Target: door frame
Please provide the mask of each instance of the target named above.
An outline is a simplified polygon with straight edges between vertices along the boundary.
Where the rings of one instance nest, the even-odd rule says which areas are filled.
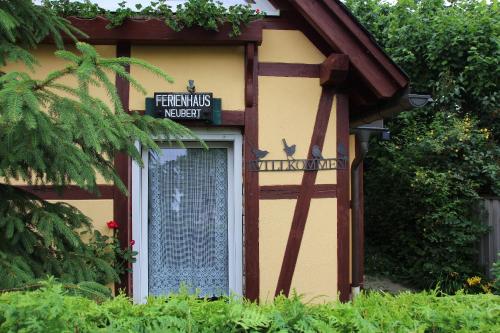
[[[243,169],[242,161],[243,157],[243,140],[241,132],[235,129],[215,128],[203,128],[201,129],[192,129],[193,133],[200,139],[208,143],[213,142],[228,142],[232,147],[228,149],[228,156],[233,157],[228,160],[228,209],[228,273],[230,294],[243,295]],[[149,295],[148,288],[148,184],[148,151],[137,144],[137,148],[140,149],[144,164],[142,168],[137,162],[132,161],[132,192],[131,196],[132,204],[132,239],[136,240],[132,250],[138,251],[135,262],[132,266],[132,276],[133,286],[132,291],[134,302],[139,303],[144,303]],[[184,142],[196,142],[196,139],[185,137],[180,140]],[[154,138],[156,142],[162,143],[162,138]]]

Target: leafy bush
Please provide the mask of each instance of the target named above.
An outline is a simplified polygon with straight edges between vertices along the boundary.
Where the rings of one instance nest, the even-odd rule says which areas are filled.
[[[216,31],[225,23],[229,23],[232,28],[230,35],[235,36],[241,35],[242,27],[247,25],[253,21],[261,18],[265,15],[259,10],[253,10],[249,4],[245,5],[238,4],[230,6],[227,9],[221,2],[212,0],[190,0],[183,4],[178,4],[175,13],[166,0],[162,0],[150,1],[147,5],[135,4],[135,10],[128,7],[126,1],[122,1],[118,3],[118,8],[113,11],[106,10],[93,3],[88,0],[82,1],[58,0],[44,0],[43,5],[64,17],[71,16],[76,16],[89,19],[95,18],[98,16],[105,16],[110,22],[107,28],[114,28],[122,25],[128,18],[158,18],[163,19],[168,26],[176,31],[195,26],[201,27],[206,30]]]
[[[274,332],[468,332],[472,331],[491,332],[500,332],[500,297],[492,295],[460,295],[440,297],[433,293],[410,294],[404,293],[397,296],[379,293],[373,293],[361,296],[353,303],[304,304],[297,295],[290,298],[278,297],[273,304],[258,305],[236,298],[226,298],[213,301],[201,300],[192,295],[180,294],[167,298],[161,297],[149,299],[147,305],[133,305],[124,295],[100,303],[81,297],[69,295],[58,284],[48,284],[38,291],[6,293],[0,296],[0,332]]]
[[[488,132],[477,128],[477,123],[469,118],[462,119],[452,114],[442,118],[436,117],[429,125],[414,115],[406,114],[399,118],[404,124],[399,135],[389,142],[377,143],[369,162],[366,183],[367,203],[366,207],[368,243],[371,250],[388,259],[385,263],[391,266],[384,268],[392,274],[410,281],[417,287],[432,288],[438,281],[447,292],[462,288],[466,278],[478,274],[476,245],[477,241],[488,229],[481,222],[481,215],[477,208],[478,191],[494,183],[500,169],[495,156],[500,156],[498,147],[489,147]],[[378,200],[381,193],[384,200]]]
[[[373,144],[365,165],[367,262],[368,269],[384,272],[396,278],[410,280],[415,287],[430,288],[438,284],[447,292],[463,288],[467,278],[481,274],[482,269],[476,265],[477,260],[475,248],[481,236],[486,230],[481,223],[481,213],[477,209],[477,199],[482,195],[500,195],[500,91],[499,87],[500,77],[500,25],[497,1],[487,2],[460,0],[449,2],[441,0],[402,0],[390,3],[382,0],[347,0],[346,4],[376,38],[386,51],[411,77],[413,91],[432,94],[435,101],[431,106],[403,113],[388,123],[393,138],[392,142]]]
[[[497,294],[500,294],[500,252],[498,255],[498,259],[493,265],[492,272],[495,279],[494,281],[494,285],[493,285],[495,289]]]

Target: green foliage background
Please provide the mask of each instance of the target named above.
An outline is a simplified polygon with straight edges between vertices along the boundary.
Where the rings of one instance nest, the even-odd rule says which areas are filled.
[[[206,30],[218,31],[219,27],[227,23],[231,25],[231,29],[230,36],[237,36],[241,34],[242,28],[253,21],[264,17],[264,13],[258,11],[254,11],[249,4],[244,5],[240,4],[233,5],[226,7],[220,1],[208,0],[189,0],[182,4],[177,4],[175,14],[171,6],[166,0],[146,1],[135,5],[135,9],[128,8],[126,0],[119,2],[117,10],[113,11],[105,10],[98,5],[88,0],[83,1],[63,0],[44,0],[43,5],[59,15],[64,17],[75,16],[90,19],[100,16],[106,17],[110,22],[107,28],[111,29],[122,25],[126,19],[143,19],[158,18],[164,21],[166,25],[175,31],[180,31],[185,28],[196,27],[200,27]]]
[[[460,295],[439,297],[434,293],[405,293],[395,296],[378,292],[360,296],[352,303],[305,304],[296,294],[289,298],[280,296],[273,303],[259,305],[236,298],[225,298],[212,301],[202,300],[186,293],[169,297],[149,298],[146,305],[133,305],[127,297],[121,296],[99,303],[85,298],[69,295],[60,284],[47,283],[45,287],[32,292],[13,292],[0,295],[0,332],[207,332],[403,332],[500,332],[500,297],[493,295]]]
[[[375,37],[388,54],[406,71],[411,79],[413,91],[431,94],[435,102],[429,107],[402,113],[388,123],[392,136],[391,142],[373,142],[365,165],[367,262],[368,270],[391,275],[398,279],[407,280],[417,287],[428,288],[439,283],[444,290],[452,291],[461,288],[467,276],[481,274],[482,268],[476,266],[478,239],[488,230],[480,224],[481,216],[477,199],[485,195],[500,195],[500,85],[500,15],[496,1],[486,2],[460,0],[447,3],[440,0],[404,0],[391,4],[376,0],[347,0],[346,4]]]

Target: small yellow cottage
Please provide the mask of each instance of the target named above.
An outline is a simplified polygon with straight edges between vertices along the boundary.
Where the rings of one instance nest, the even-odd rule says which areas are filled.
[[[129,87],[129,83],[116,76],[116,85],[125,108],[176,120],[191,128],[211,149],[205,150],[196,142],[187,140],[184,146],[163,145],[161,156],[143,150],[144,167],[140,168],[124,155],[115,160],[116,169],[131,193],[128,198],[101,180],[99,197],[72,187],[61,198],[55,191],[31,189],[45,199],[69,201],[93,219],[96,228],[106,231],[105,222],[112,219],[119,223],[122,245],[127,246],[134,239],[134,250],[138,251],[137,261],[119,286],[138,301],[151,294],[163,294],[177,290],[182,282],[198,288],[205,296],[233,292],[254,300],[268,301],[280,293],[289,294],[293,289],[309,298],[317,296],[347,300],[363,283],[363,265],[362,158],[365,150],[363,130],[355,129],[411,106],[419,97],[408,93],[409,80],[376,43],[339,0],[263,0],[247,1],[267,14],[264,19],[253,22],[237,37],[229,37],[229,27],[214,32],[193,28],[176,33],[159,20],[128,20],[118,28],[106,29],[107,21],[103,17],[90,20],[69,18],[74,25],[89,35],[89,40],[103,56],[130,56],[143,59],[163,69],[176,80],[170,86],[150,74],[133,67],[129,69],[132,75],[148,89],[147,98]],[[41,64],[40,75],[62,66],[61,61],[52,57],[54,47],[45,44],[35,52]]]

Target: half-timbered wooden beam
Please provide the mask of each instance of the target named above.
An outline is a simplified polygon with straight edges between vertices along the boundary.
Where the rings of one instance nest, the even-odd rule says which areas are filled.
[[[350,167],[345,169],[337,170],[337,262],[337,269],[338,275],[337,286],[341,301],[345,301],[349,300],[350,294],[349,271],[350,266],[349,261],[350,242],[349,235],[349,210],[350,206],[349,189],[349,175]],[[336,94],[336,110],[337,116],[336,120],[337,134],[337,145],[343,147],[345,156],[349,157],[349,99],[347,94]]]
[[[256,44],[247,44],[245,51],[245,107],[253,107],[254,105],[256,93],[257,76],[253,74],[257,72],[258,63],[256,59],[257,55],[257,48],[252,46]]]
[[[266,186],[260,186],[260,200],[285,199],[297,199],[299,196],[301,188],[301,185],[270,185]],[[336,184],[318,184],[313,186],[312,198],[336,198]]]
[[[323,1],[335,16],[356,38],[366,49],[365,53],[373,57],[393,79],[399,86],[404,87],[408,84],[408,78],[396,64],[391,59],[388,55],[384,54],[383,50],[379,47],[371,35],[357,20],[350,12],[340,1],[330,0],[323,0]]]
[[[114,198],[115,188],[113,185],[98,185],[99,194],[89,192],[75,185],[67,186],[61,190],[54,186],[50,185],[20,185],[16,186],[33,194],[44,200],[99,200],[112,199]]]
[[[276,296],[282,293],[288,296],[290,289],[293,276],[295,269],[308,215],[312,197],[314,190],[314,185],[318,171],[305,171],[302,180],[295,208],[288,239],[275,293]],[[322,149],[326,135],[327,127],[331,112],[334,96],[334,89],[331,87],[323,87],[316,116],[313,132],[309,147],[308,159],[313,159],[312,152],[313,146],[317,146]]]
[[[320,66],[320,84],[323,86],[329,85],[331,86],[338,87],[345,82],[349,72],[349,57],[344,54],[331,54]]]
[[[245,221],[244,225],[245,235],[244,239],[245,257],[245,297],[254,301],[258,301],[260,290],[259,240],[259,180],[257,172],[252,172],[246,167],[244,172],[245,204],[244,210],[245,214]],[[257,44],[253,43],[248,43],[245,48],[245,99],[247,107],[245,111],[244,126],[244,154],[245,166],[254,159],[252,148],[258,146],[258,86],[257,71],[258,53]]]
[[[256,21],[252,22],[243,29],[240,35],[231,37],[232,28],[230,24],[225,24],[220,27],[218,31],[211,31],[198,27],[188,28],[178,32],[173,30],[167,26],[163,20],[154,18],[142,20],[127,19],[122,25],[111,29],[105,28],[109,24],[109,20],[103,17],[99,17],[92,19],[83,19],[75,17],[68,17],[71,24],[88,35],[88,42],[95,44],[113,44],[121,42],[128,42],[134,44],[171,44],[184,45],[188,44],[193,45],[243,45],[250,42],[260,45],[262,42],[262,21]]]
[[[390,98],[403,88],[408,84],[408,80],[394,64],[390,60],[376,45],[373,41],[369,40],[368,35],[355,21],[353,18],[347,19],[345,11],[340,9],[339,5],[335,1],[327,0],[289,0],[297,11],[303,16],[328,43],[338,53],[349,55],[352,64],[362,75],[366,82],[379,98]],[[366,35],[364,39],[360,37]]]
[[[114,220],[118,222],[119,226],[119,240],[121,248],[128,248],[130,244],[132,233],[131,204],[130,197],[122,193],[116,188],[113,207],[113,214]],[[114,164],[115,170],[118,175],[130,194],[131,188],[131,160],[129,156],[123,153],[118,153],[114,160]],[[125,112],[129,112],[129,104],[130,86],[129,82],[117,74],[115,79],[115,83],[117,91]],[[124,290],[128,296],[132,296],[132,276],[130,272],[125,272],[120,278],[120,283],[116,284],[118,288]],[[120,43],[116,45],[116,57],[131,57],[131,43]],[[126,71],[130,73],[130,66],[126,66]],[[129,263],[129,269],[131,269],[131,264]]]
[[[259,65],[258,72],[259,76],[291,77],[295,77],[318,78],[320,75],[320,66],[316,64],[310,64],[288,63],[282,63],[261,62]]]

